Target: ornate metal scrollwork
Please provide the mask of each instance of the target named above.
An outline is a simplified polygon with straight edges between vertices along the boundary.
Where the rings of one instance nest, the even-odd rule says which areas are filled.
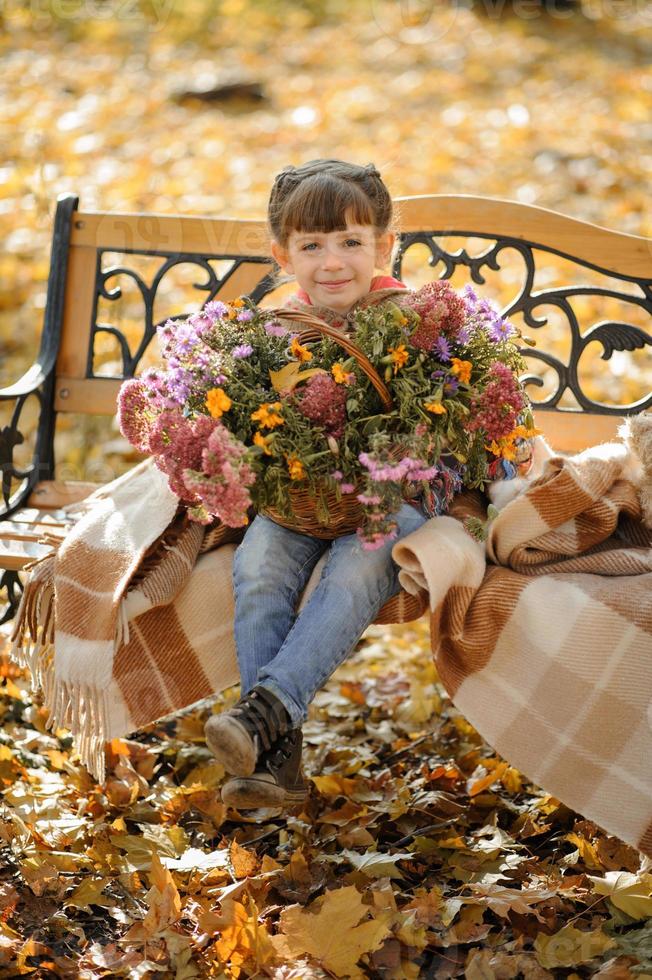
[[[21,498],[25,495],[25,481],[30,487],[35,483],[38,476],[35,470],[35,462],[24,468],[17,466],[14,457],[14,451],[16,447],[24,443],[24,437],[19,427],[21,413],[29,395],[21,395],[16,398],[11,420],[9,424],[0,429],[0,470],[2,486],[2,498],[3,504],[0,508],[0,518],[14,507],[15,498],[18,494]],[[12,487],[16,481],[21,482],[21,489],[12,493]],[[41,399],[40,392],[29,393]]]
[[[535,330],[547,325],[547,317],[536,316],[535,309],[544,305],[555,306],[565,318],[570,332],[570,355],[567,363],[550,351],[523,347],[522,352],[525,357],[554,369],[558,378],[557,388],[544,400],[533,402],[540,407],[556,408],[565,392],[570,391],[583,410],[618,415],[643,410],[652,406],[652,393],[629,406],[609,405],[591,400],[583,389],[579,377],[579,362],[589,343],[598,342],[602,347],[601,359],[608,360],[615,351],[632,351],[652,344],[652,335],[636,325],[623,322],[602,322],[594,325],[583,334],[570,301],[575,296],[609,297],[640,308],[652,318],[652,280],[620,275],[570,255],[520,239],[507,238],[493,239],[489,235],[449,229],[445,231],[406,233],[399,236],[399,249],[393,269],[393,274],[400,277],[405,256],[410,248],[418,244],[426,245],[430,252],[429,266],[443,265],[443,278],[450,278],[458,267],[468,267],[472,281],[482,286],[486,281],[482,270],[486,268],[497,271],[501,268],[499,256],[504,249],[516,250],[522,258],[525,268],[524,282],[518,296],[502,313],[506,318],[521,313],[526,324]],[[565,258],[579,267],[589,268],[607,277],[635,284],[640,290],[641,295],[598,286],[577,285],[533,291],[536,268],[535,250]],[[464,248],[454,252],[446,250],[435,237],[470,236],[496,241],[494,245],[480,255],[472,256]],[[543,377],[536,370],[526,375],[525,380],[534,387],[543,387]]]
[[[89,356],[88,377],[94,377],[93,362],[96,336],[103,333],[115,337],[120,349],[122,362],[121,377],[133,377],[142,357],[155,334],[158,325],[154,320],[154,307],[160,286],[170,269],[181,264],[193,264],[206,273],[206,281],[193,283],[192,288],[206,294],[202,305],[214,299],[243,263],[260,264],[269,264],[269,259],[263,256],[242,258],[224,255],[200,256],[188,253],[165,257],[149,286],[135,270],[123,265],[101,268],[102,250],[98,250],[98,263],[96,287],[96,307],[99,297],[114,302],[122,297],[122,290],[119,284],[109,289],[108,281],[120,275],[125,275],[135,283],[142,296],[143,306],[143,332],[136,350],[132,352],[122,331],[113,325],[97,323],[93,324]],[[263,275],[250,296],[256,302],[272,288],[268,277]],[[210,261],[231,260],[233,264],[222,277],[218,276]],[[139,251],[131,253],[146,256],[163,254],[155,251]],[[186,314],[174,317],[180,320],[186,319]]]
[[[4,570],[0,576],[0,593],[5,590],[6,598],[6,602],[4,606],[0,606],[0,625],[10,621],[17,612],[23,592],[23,586],[18,572],[14,570]]]

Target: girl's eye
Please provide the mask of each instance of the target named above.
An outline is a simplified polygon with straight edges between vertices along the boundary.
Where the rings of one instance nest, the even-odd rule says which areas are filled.
[[[308,243],[303,245],[302,247],[302,251],[310,250],[314,247],[316,247],[316,243],[312,242],[314,243]]]
[[[350,245],[358,246],[361,245],[361,242],[357,240],[354,239],[350,239],[346,241],[347,246]]]

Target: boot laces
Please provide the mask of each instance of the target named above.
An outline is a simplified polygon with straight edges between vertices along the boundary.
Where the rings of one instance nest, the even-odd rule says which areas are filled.
[[[288,731],[289,721],[284,708],[279,702],[277,707],[271,700],[267,700],[262,692],[254,689],[242,698],[232,709],[239,719],[252,734],[258,736],[265,752],[268,751],[277,739]]]
[[[297,730],[288,732],[287,735],[279,740],[278,744],[270,754],[267,761],[268,767],[278,768],[290,759],[295,747],[298,735]]]

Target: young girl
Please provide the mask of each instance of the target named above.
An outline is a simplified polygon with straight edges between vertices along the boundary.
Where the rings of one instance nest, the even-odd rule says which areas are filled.
[[[428,519],[415,501],[403,504],[394,516],[398,527],[394,538],[375,551],[364,550],[355,533],[327,541],[284,528],[261,514],[254,518],[234,556],[235,637],[243,697],[232,709],[210,718],[206,726],[206,742],[232,778],[223,786],[222,800],[238,808],[299,804],[308,792],[301,768],[301,727],[314,694],[352,651],[385,602],[400,591],[397,566],[390,555],[393,545]],[[355,310],[407,293],[403,282],[375,273],[388,263],[396,235],[391,231],[392,200],[376,168],[328,159],[287,168],[275,178],[268,206],[272,256],[285,272],[295,276],[300,288],[287,305],[297,309],[308,309],[343,331],[352,326]],[[310,574],[325,550],[328,556],[318,583],[299,614],[295,611]]]
[[[223,800],[237,807],[294,804],[304,799],[307,788],[301,770],[301,727],[314,694],[353,649],[384,603],[399,591],[398,570],[390,555],[395,541],[417,529],[426,518],[415,506],[405,503],[395,516],[398,526],[396,537],[376,551],[365,551],[354,533],[327,541],[290,530],[259,514],[253,521],[234,557],[235,639],[241,678],[241,699],[233,709],[210,718],[206,727],[207,743],[228,772],[237,777],[226,782],[222,792]],[[288,168],[277,176],[270,197],[268,211],[272,255],[283,271],[296,277],[300,289],[287,305],[296,309],[307,308],[331,324],[346,330],[357,308],[382,301],[406,290],[402,282],[375,273],[388,263],[395,237],[391,230],[392,200],[376,169],[333,160],[316,160],[297,168]],[[329,553],[319,582],[299,615],[295,610],[313,569],[325,550]]]

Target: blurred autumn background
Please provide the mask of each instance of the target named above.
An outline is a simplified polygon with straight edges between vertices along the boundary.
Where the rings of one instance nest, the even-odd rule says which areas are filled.
[[[535,787],[493,754],[447,700],[430,663],[426,626],[370,629],[358,652],[317,697],[306,732],[308,770],[316,774],[310,805],[298,816],[233,819],[218,800],[222,773],[202,743],[207,706],[111,746],[109,780],[99,788],[77,764],[66,732],[45,733],[43,714],[24,675],[4,663],[0,771],[4,794],[0,820],[0,977],[255,977],[511,978],[652,976],[652,876],[637,854]],[[631,234],[652,236],[652,5],[644,0],[521,0],[79,0],[6,0],[0,8],[0,143],[0,385],[17,379],[37,351],[45,301],[52,219],[58,193],[75,192],[83,209],[261,218],[273,174],[287,164],[327,155],[377,164],[394,196],[431,193],[478,194],[536,204]],[[111,422],[63,419],[60,459],[77,478],[106,479],[132,462]],[[647,394],[652,363],[646,352],[618,353],[606,367],[595,344],[586,381],[594,395],[625,403]],[[505,303],[521,283],[522,268],[508,263],[486,283],[489,292]],[[187,308],[193,275],[175,285],[166,316]],[[598,315],[646,323],[615,307]],[[551,319],[554,340],[563,351],[565,327]],[[113,353],[107,347],[98,362],[110,374]],[[127,297],[121,315],[129,322],[136,299]],[[553,284],[566,269],[560,261],[545,281]],[[599,311],[588,302],[582,313],[594,321]]]

